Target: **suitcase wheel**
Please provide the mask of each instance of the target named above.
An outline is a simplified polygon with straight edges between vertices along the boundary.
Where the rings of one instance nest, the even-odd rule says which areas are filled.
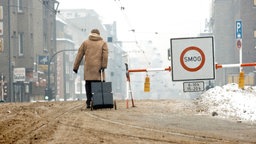
[[[116,100],[114,100],[114,109],[117,110]]]

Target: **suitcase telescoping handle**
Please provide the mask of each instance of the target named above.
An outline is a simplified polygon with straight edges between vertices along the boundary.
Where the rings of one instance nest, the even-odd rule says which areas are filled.
[[[100,70],[101,80],[101,82],[105,81],[103,79],[103,75],[104,69],[102,67]]]

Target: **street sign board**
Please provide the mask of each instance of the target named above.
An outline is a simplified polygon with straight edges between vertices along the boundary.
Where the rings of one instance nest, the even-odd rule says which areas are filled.
[[[45,56],[39,55],[38,58],[38,64],[41,65],[47,65],[49,60],[49,56]]]
[[[236,39],[242,39],[242,20],[237,20],[236,23]]]
[[[14,68],[13,73],[13,82],[23,81],[24,83],[26,76],[25,68]]]
[[[237,48],[240,48],[238,49],[242,48],[242,39],[238,39],[237,38],[236,43]]]
[[[175,38],[171,39],[171,50],[172,80],[175,81],[179,81],[200,80],[204,80],[215,79],[215,72],[214,51],[214,44],[212,35],[207,37],[203,37],[181,38]]]
[[[204,91],[204,82],[202,81],[195,81],[193,82],[184,82],[183,85],[183,91],[186,92],[197,92]]]

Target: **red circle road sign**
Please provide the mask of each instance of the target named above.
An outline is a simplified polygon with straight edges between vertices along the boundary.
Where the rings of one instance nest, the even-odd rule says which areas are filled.
[[[239,39],[238,39],[236,44],[237,46],[237,48],[241,48],[242,46],[242,41]]]
[[[201,69],[203,66],[205,62],[205,55],[201,49],[197,47],[193,46],[190,46],[183,50],[180,56],[180,62],[181,64],[184,69],[190,72],[195,72]],[[201,61],[199,65],[196,67],[192,68],[186,65],[184,61],[184,57],[187,52],[192,51],[193,51],[193,50],[199,53],[201,57],[200,56],[200,61]]]

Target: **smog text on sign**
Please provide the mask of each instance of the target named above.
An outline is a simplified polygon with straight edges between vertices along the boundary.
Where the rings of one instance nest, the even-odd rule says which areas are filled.
[[[183,50],[180,56],[180,62],[183,68],[188,71],[191,72],[195,72],[199,70],[204,66],[205,60],[205,56],[203,52],[200,48],[193,46],[189,46],[191,47],[187,47],[184,51]]]

